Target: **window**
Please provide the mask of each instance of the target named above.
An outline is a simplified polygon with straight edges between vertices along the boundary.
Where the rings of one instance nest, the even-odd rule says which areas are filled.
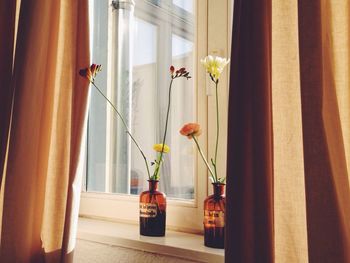
[[[169,66],[185,67],[190,71],[193,78],[188,81],[184,79],[176,80],[173,87],[171,112],[167,140],[172,152],[168,153],[161,172],[160,190],[167,194],[168,202],[168,213],[167,224],[174,227],[192,231],[199,231],[202,225],[201,210],[202,203],[207,193],[207,172],[192,142],[179,135],[179,130],[184,123],[198,121],[202,125],[204,133],[200,140],[204,150],[212,151],[208,137],[215,131],[212,127],[214,110],[210,109],[214,102],[213,98],[207,96],[211,87],[204,88],[208,83],[204,69],[198,67],[199,59],[210,53],[227,56],[228,8],[229,4],[227,0],[215,5],[219,1],[179,0],[135,0],[135,6],[118,6],[117,2],[133,2],[131,1],[112,1],[90,0],[92,58],[94,63],[102,64],[104,69],[97,77],[96,84],[116,105],[127,121],[149,160],[155,157],[152,144],[161,142],[165,120],[169,79]],[[147,188],[147,176],[142,157],[127,137],[120,121],[102,96],[92,88],[91,90],[86,152],[86,169],[80,214],[84,216],[106,217],[124,221],[138,221],[138,194]],[[226,27],[220,26],[221,35],[211,41],[210,34],[216,35],[218,30],[207,25],[210,19],[217,24],[224,22]],[[227,99],[227,85],[222,80],[221,100]],[[221,171],[225,171],[225,158],[222,158]],[[223,145],[220,151],[224,154],[227,148]],[[212,6],[216,18],[210,16]],[[225,136],[221,136],[221,145],[225,143]],[[221,116],[224,121],[226,111]]]

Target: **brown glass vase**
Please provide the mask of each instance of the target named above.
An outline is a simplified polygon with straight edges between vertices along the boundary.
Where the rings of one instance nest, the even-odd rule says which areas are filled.
[[[213,195],[208,196],[204,202],[204,242],[205,246],[209,247],[218,248],[224,248],[224,243],[225,221],[225,205],[226,199],[224,194],[225,190],[225,184],[219,183],[213,183]]]
[[[159,181],[155,180],[148,180],[149,184],[149,190],[145,191],[140,194],[140,234],[144,236],[165,236],[166,216],[166,195],[158,190],[158,185]]]

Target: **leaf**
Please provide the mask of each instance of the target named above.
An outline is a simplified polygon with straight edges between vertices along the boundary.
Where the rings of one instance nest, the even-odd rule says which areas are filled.
[[[217,180],[221,183],[225,183],[226,178],[224,176],[223,178],[220,178]]]

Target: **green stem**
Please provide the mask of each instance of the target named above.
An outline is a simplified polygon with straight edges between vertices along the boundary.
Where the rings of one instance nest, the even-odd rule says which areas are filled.
[[[214,168],[216,180],[216,182],[218,177],[217,174],[217,155],[218,151],[219,133],[219,110],[218,93],[218,79],[215,83],[216,87],[216,111],[217,115],[216,117],[217,121],[216,142],[215,154],[214,163],[215,163]]]
[[[166,137],[168,125],[169,114],[170,112],[171,98],[171,94],[172,84],[174,79],[172,78],[169,86],[168,103],[166,119],[165,128],[162,144],[162,149],[160,154],[159,161],[155,170],[154,177],[157,179],[160,167],[162,161],[165,144]]]
[[[149,179],[151,179],[150,176],[150,172],[147,159],[144,153],[135,139],[129,131],[127,131],[127,133],[131,138],[134,143],[140,152],[143,157],[147,170],[148,175]]]
[[[153,176],[152,175],[153,180],[159,180],[158,176],[159,170],[160,172],[160,168],[161,162],[162,162],[160,158],[160,154],[156,154],[158,155],[156,163],[156,165]]]
[[[90,82],[106,100],[117,114],[120,118],[126,130],[126,132],[131,138],[140,152],[144,159],[147,170],[148,176],[150,180],[151,178],[148,164],[147,159],[144,153],[140,147],[136,140],[131,133],[123,117],[119,112],[114,105],[104,94],[95,84],[94,82]]]
[[[210,173],[214,183],[215,182],[217,181],[215,176],[211,168],[204,155],[196,138],[194,135],[191,135],[196,144],[198,150],[200,154],[208,169]]]

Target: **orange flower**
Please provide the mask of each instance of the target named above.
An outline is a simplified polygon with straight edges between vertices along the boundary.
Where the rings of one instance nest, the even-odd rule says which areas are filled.
[[[193,137],[191,136],[196,136],[198,137],[201,133],[200,125],[196,123],[190,123],[186,124],[181,128],[180,133],[185,136],[186,136],[190,139]]]
[[[86,78],[91,82],[94,82],[95,76],[96,78],[97,73],[101,71],[101,65],[93,64],[90,67],[82,69],[79,72],[80,75]]]

